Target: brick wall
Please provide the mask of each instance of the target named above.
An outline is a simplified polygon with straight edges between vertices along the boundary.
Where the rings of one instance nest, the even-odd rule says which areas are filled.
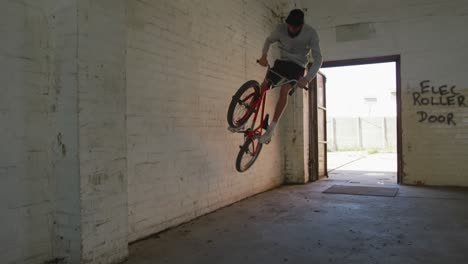
[[[6,88],[0,102],[0,114],[2,126],[0,175],[2,179],[2,211],[6,223],[0,231],[2,235],[2,259],[8,263],[37,263],[62,260],[67,263],[111,263],[125,259],[127,252],[127,234],[134,240],[276,186],[282,183],[280,145],[279,137],[265,149],[253,169],[243,174],[235,173],[234,162],[243,136],[230,134],[226,129],[226,108],[232,95],[245,80],[263,78],[264,70],[255,64],[265,37],[278,21],[284,4],[267,2],[191,3],[167,1],[51,1],[39,3],[28,1],[2,3],[1,31],[8,36],[1,44],[2,68],[4,73],[1,77]],[[271,111],[278,94],[272,91],[267,109]],[[130,193],[127,201],[127,182]],[[131,224],[127,229],[127,216]]]
[[[468,83],[465,72],[468,55],[466,51],[468,40],[466,32],[468,4],[465,0],[445,1],[406,1],[402,2],[380,1],[378,5],[373,0],[364,1],[327,1],[301,2],[304,6],[309,8],[307,21],[318,29],[325,60],[335,60],[401,54],[402,111],[401,116],[402,120],[403,182],[407,184],[450,185],[468,186],[468,179],[465,174],[468,169],[467,157],[468,111],[466,105],[460,107],[455,103],[449,106],[437,105],[421,105],[413,99],[414,93],[422,93],[421,81],[428,80],[423,86],[436,87],[447,85],[446,91],[455,86],[456,97],[447,99],[455,94],[433,94],[430,90],[421,97],[428,98],[434,97],[435,102],[453,100],[461,96],[468,97]],[[446,117],[444,123],[422,121],[420,111],[432,115]],[[447,122],[447,117],[452,112],[454,124]]]
[[[79,225],[75,216],[79,213],[78,165],[77,158],[76,61],[75,57],[76,45],[76,22],[73,18],[76,12],[72,1],[49,1],[45,2],[27,1],[3,1],[0,10],[0,32],[4,37],[0,43],[0,60],[2,92],[0,99],[0,168],[0,207],[2,215],[2,225],[0,229],[0,254],[2,263],[40,263],[51,260],[58,256],[69,255],[72,260],[79,257],[79,245],[74,242],[79,235]]]
[[[254,62],[260,55],[264,39],[278,21],[284,6],[278,1],[128,1],[129,7],[127,74],[127,115],[129,218],[129,230],[130,242],[146,236],[278,185],[282,182],[280,144],[278,135],[272,143],[264,148],[255,165],[247,172],[240,174],[235,171],[235,161],[243,135],[227,132],[226,111],[233,94],[246,80],[263,78],[265,71]],[[268,109],[272,112],[272,104],[276,103],[277,91],[273,91],[268,99]]]
[[[110,263],[122,260],[127,253],[126,241],[133,241],[278,185],[287,177],[294,182],[306,179],[304,149],[307,143],[302,109],[307,106],[304,95],[299,93],[292,97],[273,142],[265,148],[253,168],[241,175],[235,171],[234,162],[243,136],[226,131],[226,109],[234,92],[246,80],[263,78],[264,70],[255,64],[266,36],[290,7],[280,1],[139,1],[133,0],[123,1],[51,1],[38,3],[34,1],[10,1],[2,3],[0,31],[7,36],[0,44],[3,92],[0,102],[0,114],[1,130],[0,164],[2,216],[6,223],[0,228],[2,243],[1,255],[7,263],[38,263],[62,257],[73,263],[79,258],[86,263]],[[467,95],[467,83],[461,70],[467,58],[464,28],[468,6],[464,1],[432,1],[426,4],[410,3],[373,6],[371,0],[339,7],[333,2],[315,2],[309,8],[309,22],[319,30],[325,60],[402,54],[402,97],[404,182],[447,185],[465,185],[467,116],[466,106],[417,105],[413,95],[425,89],[421,85],[454,87],[457,98]],[[453,123],[443,124],[420,122],[419,110],[432,114],[453,113]],[[272,90],[267,109],[272,112],[278,91]]]
[[[283,157],[284,162],[282,163],[283,167],[282,169],[286,183],[304,183],[309,180],[308,169],[308,149],[309,145],[308,122],[309,114],[303,110],[308,108],[308,93],[302,90],[297,90],[292,96],[288,98],[288,105],[281,119],[280,125],[282,145],[280,153]]]
[[[6,36],[0,45],[3,90],[0,100],[1,144],[0,153],[1,205],[3,225],[0,229],[2,263],[39,263],[62,260],[66,263],[111,263],[125,259],[127,252],[127,205],[125,100],[126,8],[125,1],[56,1],[9,1],[1,4],[0,32]]]
[[[82,263],[114,263],[124,260],[128,253],[127,244],[127,191],[126,156],[126,54],[127,39],[126,30],[126,1],[106,0],[95,1],[91,0],[79,0],[77,4],[78,24],[78,80],[79,102],[79,138],[81,225]]]

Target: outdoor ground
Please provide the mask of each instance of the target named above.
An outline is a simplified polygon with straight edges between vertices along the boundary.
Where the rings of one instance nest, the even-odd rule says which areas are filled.
[[[349,152],[327,152],[328,170],[329,178],[335,180],[343,180],[351,183],[387,185],[397,184],[397,153],[375,153],[371,154],[366,151],[351,151]]]

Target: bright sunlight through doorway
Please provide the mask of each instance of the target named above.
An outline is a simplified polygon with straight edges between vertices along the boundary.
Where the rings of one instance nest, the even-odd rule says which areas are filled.
[[[352,183],[385,185],[386,184],[397,184],[397,114],[396,71],[395,62],[324,68],[320,70],[326,75],[327,121],[327,168],[329,178],[333,180],[343,180]]]

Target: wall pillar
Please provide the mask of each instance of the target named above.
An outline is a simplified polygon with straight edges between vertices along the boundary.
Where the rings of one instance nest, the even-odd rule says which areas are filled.
[[[128,230],[127,221],[128,207],[126,159],[126,49],[127,45],[126,26],[126,0],[78,0],[78,102],[80,181],[82,263],[114,263],[124,260],[128,254]]]
[[[305,129],[308,129],[308,115],[305,115],[305,111],[308,111],[308,107],[304,102],[304,100],[308,101],[308,95],[301,89],[297,89],[294,95],[288,98],[288,105],[280,121],[282,132],[281,141],[282,139],[282,152],[284,163],[283,172],[285,179],[285,183],[294,184],[303,184],[308,182],[307,160],[307,156],[304,150],[309,148],[308,141],[304,137],[309,134],[305,133]],[[309,130],[310,134],[314,132]]]

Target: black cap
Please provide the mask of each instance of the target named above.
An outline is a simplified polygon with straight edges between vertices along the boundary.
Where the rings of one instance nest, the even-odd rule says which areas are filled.
[[[304,24],[304,14],[302,10],[298,9],[293,9],[295,10],[291,10],[287,18],[286,19],[286,23],[289,24],[296,26],[298,26]]]

